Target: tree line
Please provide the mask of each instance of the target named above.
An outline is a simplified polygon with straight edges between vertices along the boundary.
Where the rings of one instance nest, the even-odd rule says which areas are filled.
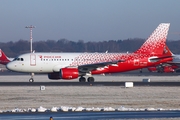
[[[35,50],[35,52],[107,52],[105,51],[112,52],[132,52],[138,49],[145,41],[145,39],[137,38],[132,38],[134,39],[119,40],[99,41],[92,41],[86,42],[82,40],[76,41],[72,41],[65,39],[55,40],[37,41],[33,42],[33,50]],[[26,40],[19,40],[19,41],[12,42],[14,41],[6,42],[0,42],[0,49],[2,49],[8,57],[16,57],[17,55],[30,52],[30,42]],[[180,40],[174,41],[167,40],[167,44],[171,51],[175,54],[180,54]]]

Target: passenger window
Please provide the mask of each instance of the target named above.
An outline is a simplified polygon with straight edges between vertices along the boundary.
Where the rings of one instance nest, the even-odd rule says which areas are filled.
[[[22,61],[24,61],[22,57],[21,60]]]

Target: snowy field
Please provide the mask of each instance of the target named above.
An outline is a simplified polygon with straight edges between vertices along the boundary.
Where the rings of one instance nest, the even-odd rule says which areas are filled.
[[[82,87],[76,86],[45,86],[45,90],[41,91],[39,86],[10,86],[12,87],[6,86],[0,86],[0,97],[1,103],[0,110],[11,110],[15,108],[23,109],[34,108],[39,108],[41,105],[45,108],[51,109],[53,106],[58,108],[63,106],[72,107],[79,108],[77,107],[90,108],[109,108],[122,109],[126,108],[135,110],[140,109],[150,109],[161,110],[165,109],[170,110],[180,110],[180,87],[166,87],[162,86],[158,87],[139,87],[127,88],[115,86],[80,86]],[[100,82],[101,81],[142,81],[142,79],[147,78],[154,82],[157,81],[163,81],[161,82],[168,81],[179,81],[179,76],[95,76],[96,81]],[[21,76],[17,75],[13,76],[0,76],[0,82],[6,81],[7,82],[16,82],[14,81],[21,82],[27,82],[30,76],[26,75]],[[35,82],[53,82],[48,79],[46,75],[35,75]],[[78,82],[77,78],[74,82]],[[58,81],[61,82],[62,80]]]

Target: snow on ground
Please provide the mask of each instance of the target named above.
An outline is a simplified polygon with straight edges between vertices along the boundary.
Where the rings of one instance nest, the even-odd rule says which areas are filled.
[[[106,110],[114,110],[112,109],[121,110],[162,110],[166,109],[171,110],[180,110],[180,97],[179,95],[180,91],[180,87],[166,87],[162,86],[158,87],[147,87],[149,86],[141,87],[125,88],[121,86],[46,86],[46,89],[42,91],[40,90],[40,86],[0,86],[0,97],[1,103],[0,110],[17,110],[21,109],[22,110],[26,110],[32,108],[36,110],[41,106],[46,109],[50,109],[54,106],[53,110],[55,111],[56,107],[60,107],[64,106],[64,111],[67,106],[71,108],[80,110],[83,108],[88,108],[88,110],[94,109],[97,110],[102,108]],[[143,78],[149,78],[153,81],[178,81],[179,77],[177,76],[134,76],[95,76],[97,81],[142,81]],[[28,81],[29,75],[24,75],[22,76],[0,76],[0,82],[6,81],[10,82],[18,81],[16,82]],[[35,75],[35,81],[42,82],[50,82],[46,76],[42,75]],[[75,82],[79,81],[76,78]]]

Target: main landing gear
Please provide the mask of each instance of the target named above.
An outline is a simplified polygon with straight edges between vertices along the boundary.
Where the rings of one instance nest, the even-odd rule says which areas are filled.
[[[29,82],[34,82],[33,76],[34,78],[34,73],[31,73],[31,79],[30,77]]]
[[[79,78],[79,82],[86,82],[86,78],[82,76]],[[87,81],[90,82],[94,82],[95,81],[94,77],[88,77]]]

